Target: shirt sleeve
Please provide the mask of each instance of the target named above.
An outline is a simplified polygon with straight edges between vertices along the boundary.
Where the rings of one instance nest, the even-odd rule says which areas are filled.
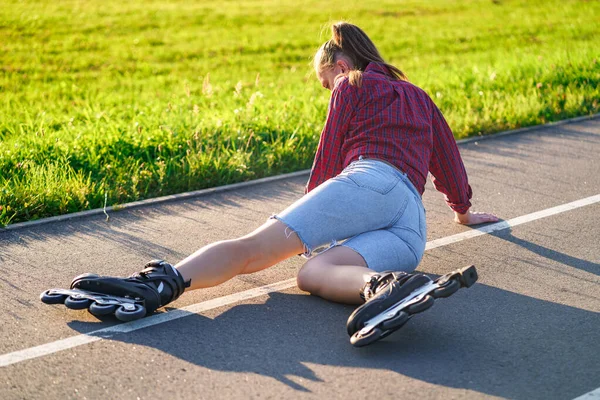
[[[471,205],[470,200],[472,196],[472,190],[469,184],[465,168],[452,132],[441,112],[435,104],[431,102],[433,111],[432,122],[433,150],[429,168],[434,186],[439,191],[445,195],[445,201],[451,209],[459,213],[463,214],[467,212]]]
[[[347,78],[342,78],[337,81],[332,93],[329,104],[326,122],[321,134],[310,175],[305,192],[306,194],[327,180],[337,175],[343,170],[342,147],[344,137],[349,128],[351,119],[355,113],[355,105],[357,100],[354,88],[348,82]]]

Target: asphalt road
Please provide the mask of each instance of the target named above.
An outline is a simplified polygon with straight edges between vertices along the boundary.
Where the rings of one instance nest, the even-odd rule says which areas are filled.
[[[0,369],[0,399],[67,398],[111,399],[320,398],[364,398],[443,399],[462,398],[572,399],[600,388],[600,199],[571,210],[564,210],[505,229],[428,250],[418,270],[437,275],[468,264],[476,264],[480,277],[478,284],[437,302],[433,308],[413,318],[402,330],[367,348],[352,348],[345,332],[345,321],[354,308],[311,297],[294,286],[245,299],[219,303],[223,297],[292,279],[303,262],[296,257],[263,272],[234,279],[219,287],[187,293],[160,313],[168,315],[184,307],[215,303],[199,312],[185,312],[186,316],[99,340],[97,330],[117,325],[113,319],[99,320],[85,312],[41,304],[38,294],[50,287],[66,287],[75,275],[86,272],[128,276],[152,258],[164,258],[173,264],[207,243],[246,234],[301,196],[306,176],[193,199],[113,213],[109,222],[98,216],[10,231],[0,231],[0,358],[18,357]],[[464,144],[460,146],[474,192],[473,209],[494,212],[505,221],[600,194],[600,118]],[[474,229],[456,225],[441,195],[428,185],[424,199],[427,212],[429,242]],[[60,350],[57,343],[72,343],[89,338],[95,341]],[[19,351],[35,355],[19,360]]]

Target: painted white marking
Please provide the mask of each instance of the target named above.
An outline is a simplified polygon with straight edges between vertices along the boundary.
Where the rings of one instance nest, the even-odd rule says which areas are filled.
[[[573,400],[600,400],[600,388],[599,388],[590,392],[578,397],[575,399]]]
[[[467,231],[457,234],[428,242],[426,245],[426,250],[429,250],[465,240],[523,224],[529,222],[589,205],[600,202],[600,194],[540,211],[507,220],[484,226],[474,230]]]
[[[120,324],[83,334],[29,348],[5,354],[0,357],[0,367],[4,367],[27,360],[44,356],[114,336],[118,334],[127,333],[209,310],[261,296],[269,293],[288,289],[296,285],[296,278],[291,279],[198,303],[182,308],[127,323]],[[428,242],[426,246],[426,250],[444,246],[536,220],[600,202],[600,194],[590,197],[519,217],[485,226],[475,230],[469,231]],[[580,399],[593,400],[599,395],[599,389],[585,395]]]
[[[111,337],[118,334],[127,333],[187,316],[261,296],[273,292],[284,290],[295,286],[296,282],[295,277],[287,280],[213,299],[171,311],[127,323],[123,323],[102,329],[37,346],[5,354],[0,357],[0,367],[5,367],[9,365],[51,354]]]

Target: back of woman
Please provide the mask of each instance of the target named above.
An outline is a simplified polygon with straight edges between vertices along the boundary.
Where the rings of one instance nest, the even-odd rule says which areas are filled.
[[[435,106],[425,92],[416,86],[406,81],[391,79],[385,67],[377,63],[370,63],[363,73],[360,87],[352,85],[346,77],[337,80],[331,97],[349,103],[348,108],[353,110],[340,151],[342,156],[342,168],[361,157],[385,160],[407,174],[410,180],[421,193],[423,193],[431,156],[433,125],[433,110]]]

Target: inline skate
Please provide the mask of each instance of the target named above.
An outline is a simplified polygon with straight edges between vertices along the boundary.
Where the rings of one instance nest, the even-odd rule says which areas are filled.
[[[374,275],[365,285],[361,291],[361,296],[365,302],[352,313],[347,322],[347,331],[352,345],[359,347],[365,346],[385,337],[402,327],[413,315],[424,311],[432,306],[436,298],[448,297],[462,287],[470,287],[476,282],[478,278],[475,266],[471,265],[446,274],[434,280],[422,273],[385,272]]]
[[[62,304],[71,309],[88,309],[90,313],[96,316],[103,316],[112,314],[121,321],[132,321],[138,319],[175,300],[184,292],[185,288],[190,286],[191,281],[185,282],[180,273],[170,264],[161,260],[154,260],[145,265],[143,270],[126,278],[101,276],[93,274],[84,274],[74,278],[69,289],[52,289],[44,291],[40,297],[42,302],[49,304]]]

